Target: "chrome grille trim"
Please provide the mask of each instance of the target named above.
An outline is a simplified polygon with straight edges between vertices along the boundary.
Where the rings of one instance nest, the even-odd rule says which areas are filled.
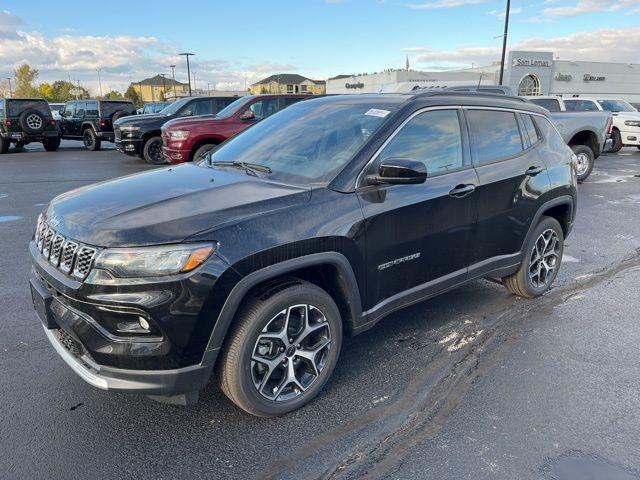
[[[59,267],[60,270],[66,274],[70,274],[73,268],[75,258],[75,254],[78,247],[78,243],[68,240],[64,245]]]
[[[73,271],[73,276],[80,279],[84,279],[90,271],[92,264],[94,258],[96,253],[96,250],[90,247],[82,246],[78,251],[76,256],[76,260],[75,267]]]
[[[44,238],[43,242],[42,251],[43,256],[47,259],[49,258],[51,245],[55,232],[54,230],[48,227],[47,228],[44,234]]]
[[[57,267],[59,263],[63,246],[66,239],[61,234],[56,234],[52,241],[49,262]]]

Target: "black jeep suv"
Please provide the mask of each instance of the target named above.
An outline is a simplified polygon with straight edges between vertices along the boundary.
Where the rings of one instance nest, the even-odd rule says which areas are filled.
[[[136,111],[134,104],[130,101],[110,100],[75,100],[66,102],[64,109],[60,112],[61,118],[59,124],[62,139],[82,140],[87,149],[93,151],[100,149],[102,141],[114,142],[113,124],[121,117],[135,115]]]
[[[30,247],[34,273],[31,283],[33,301],[49,340],[67,364],[87,382],[101,389],[147,394],[166,401],[191,403],[214,373],[228,397],[247,412],[262,416],[279,415],[304,405],[320,391],[336,365],[344,336],[361,333],[392,312],[481,277],[500,278],[511,293],[531,299],[549,289],[560,269],[565,238],[571,230],[576,209],[575,158],[550,121],[544,109],[512,97],[457,92],[448,94],[334,96],[309,100],[291,106],[238,135],[200,163],[165,168],[75,190],[55,198],[41,215]]]
[[[18,149],[32,142],[41,142],[47,151],[56,151],[60,144],[59,133],[49,105],[45,99],[25,99],[11,98],[9,99],[0,99],[0,154],[7,153],[12,143]]]
[[[167,163],[162,153],[162,140],[161,127],[170,120],[180,117],[208,115],[214,115],[239,98],[237,97],[188,97],[174,102],[155,114],[147,114],[120,120],[114,124],[116,148],[123,153],[145,159],[150,164],[162,164]]]

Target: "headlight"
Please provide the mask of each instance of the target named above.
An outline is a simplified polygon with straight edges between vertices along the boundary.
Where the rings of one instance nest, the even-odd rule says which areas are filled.
[[[120,126],[120,128],[121,131],[126,131],[130,132],[139,131],[140,129],[140,127],[131,125],[124,125]]]
[[[182,140],[186,139],[189,135],[189,132],[184,130],[172,130],[174,131],[169,131],[169,135],[171,139],[178,140]]]
[[[625,121],[625,125],[627,126],[640,127],[640,121]]]
[[[107,270],[117,277],[124,278],[136,278],[169,275],[189,272],[201,265],[214,252],[214,246],[210,244],[180,244],[164,246],[133,248],[115,248],[103,250],[98,256],[95,262],[95,268]]]

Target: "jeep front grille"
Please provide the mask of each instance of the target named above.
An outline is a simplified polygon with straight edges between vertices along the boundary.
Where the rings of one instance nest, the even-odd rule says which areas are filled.
[[[76,242],[58,233],[43,221],[39,220],[34,237],[38,249],[42,256],[60,271],[79,280],[84,280],[90,272],[97,252],[96,248]]]

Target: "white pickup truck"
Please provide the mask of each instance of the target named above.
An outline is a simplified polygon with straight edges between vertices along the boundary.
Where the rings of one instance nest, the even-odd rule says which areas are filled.
[[[576,169],[579,183],[583,181],[591,174],[596,158],[601,155],[606,141],[612,130],[612,114],[598,109],[585,111],[573,109],[573,105],[567,105],[568,99],[552,96],[536,96],[534,97],[526,97],[529,101],[545,108],[550,111],[550,116],[564,140],[573,150],[577,158]]]

